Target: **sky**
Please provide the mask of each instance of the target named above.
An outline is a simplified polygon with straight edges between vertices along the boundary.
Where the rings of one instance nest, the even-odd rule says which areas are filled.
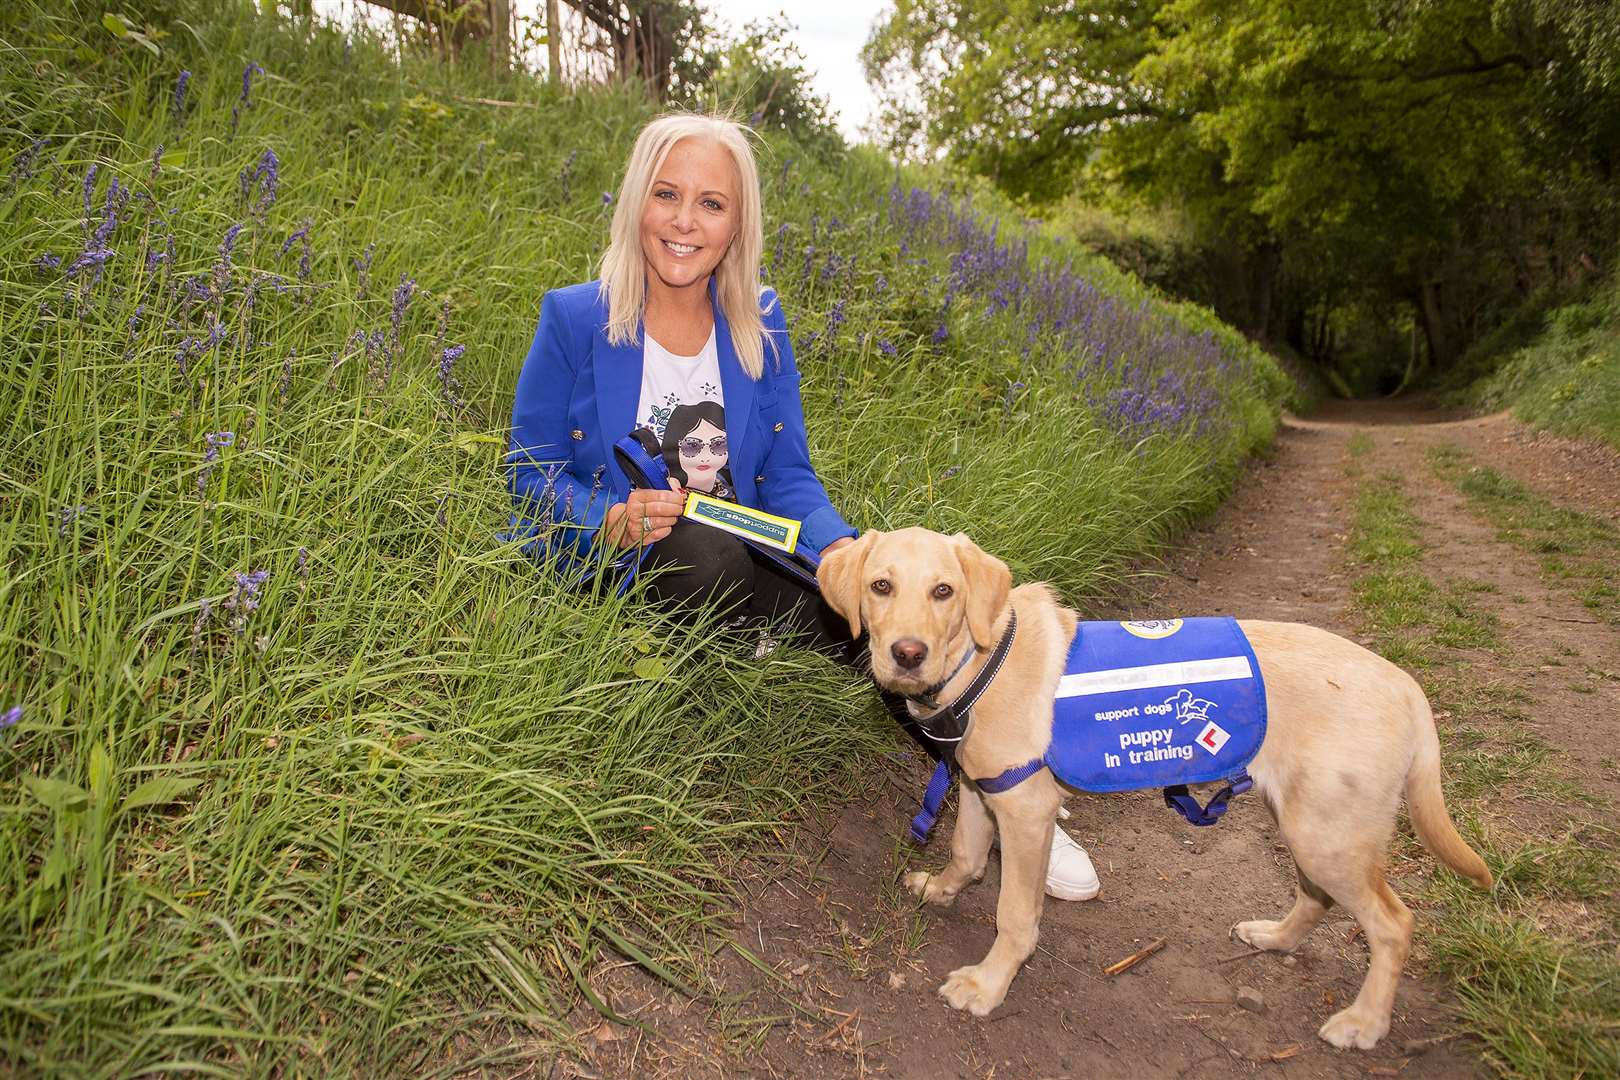
[[[737,28],[750,21],[765,19],[782,12],[798,27],[791,38],[805,56],[805,68],[812,72],[815,89],[830,100],[833,110],[838,114],[840,131],[851,141],[859,141],[859,130],[876,110],[875,101],[860,64],[859,54],[877,14],[888,5],[869,0],[710,0],[708,6],[715,16]]]

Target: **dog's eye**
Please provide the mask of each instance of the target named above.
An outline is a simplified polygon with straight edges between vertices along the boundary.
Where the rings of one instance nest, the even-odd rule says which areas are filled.
[[[875,579],[871,584],[871,588],[873,592],[883,595],[889,594],[892,588],[891,583],[886,579]]]
[[[937,599],[944,599],[950,597],[954,591],[951,585],[944,583],[939,583],[933,590],[933,596]]]

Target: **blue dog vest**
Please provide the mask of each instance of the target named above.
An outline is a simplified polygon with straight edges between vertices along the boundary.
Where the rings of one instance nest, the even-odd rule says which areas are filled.
[[[1267,715],[1264,683],[1252,648],[1237,622],[1229,616],[1146,621],[1081,623],[1069,650],[1054,701],[1052,741],[1044,756],[975,783],[986,794],[1004,792],[1045,767],[1070,787],[1101,793],[1163,787],[1165,802],[1195,825],[1213,825],[1226,810],[1227,800],[1253,786],[1246,769],[1264,743]],[[949,765],[940,763],[910,830],[915,841],[925,842],[950,783]],[[1221,780],[1228,782],[1207,804],[1200,805],[1188,792],[1186,785]]]
[[[1225,780],[1241,773],[1258,752],[1265,738],[1267,712],[1264,685],[1252,648],[1234,618],[1216,617],[1134,622],[1082,622],[1071,646],[1055,697],[1052,742],[1042,760],[1066,785],[1093,792],[1112,792]]]

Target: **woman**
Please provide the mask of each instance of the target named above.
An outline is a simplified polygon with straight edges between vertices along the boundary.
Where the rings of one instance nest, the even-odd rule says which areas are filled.
[[[636,489],[614,458],[613,445],[635,429],[641,444],[664,447],[671,474],[707,491],[723,479],[733,501],[800,521],[799,550],[825,556],[857,534],[834,508],[809,460],[796,368],[784,316],[773,289],[759,287],[763,231],[758,173],[745,129],[723,118],[685,114],[660,117],[641,130],[618,196],[599,281],[553,290],[543,298],[538,328],[516,388],[508,464],[518,527],[535,552],[584,577],[608,563],[622,570],[637,562],[664,568],[647,586],[655,602],[686,608],[721,599],[725,618],[786,621],[812,644],[854,662],[846,624],[814,593],[728,533],[680,517],[685,496],[674,478],[668,490]],[[1083,850],[1058,829],[1048,892],[1077,900],[1096,894],[1096,877]],[[915,730],[897,698],[890,709],[908,730]],[[681,454],[712,471],[688,471]]]

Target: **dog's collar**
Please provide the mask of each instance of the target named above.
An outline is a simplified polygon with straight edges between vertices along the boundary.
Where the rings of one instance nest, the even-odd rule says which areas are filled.
[[[931,686],[915,694],[901,695],[907,699],[931,710],[937,710],[941,707],[936,696],[969,663],[976,651],[976,646],[970,641],[969,647],[955,668],[943,678]]]
[[[924,734],[937,743],[958,744],[964,739],[971,720],[971,708],[988,688],[1000,670],[1012,646],[1016,631],[1016,611],[1011,611],[1006,629],[985,665],[959,697],[947,705],[940,707],[922,701],[920,697],[910,697],[916,702],[937,710],[926,719],[918,718],[917,722]],[[948,682],[964,667],[967,657],[944,682]],[[931,689],[930,696],[943,687],[942,683]],[[974,653],[970,649],[968,658]]]

